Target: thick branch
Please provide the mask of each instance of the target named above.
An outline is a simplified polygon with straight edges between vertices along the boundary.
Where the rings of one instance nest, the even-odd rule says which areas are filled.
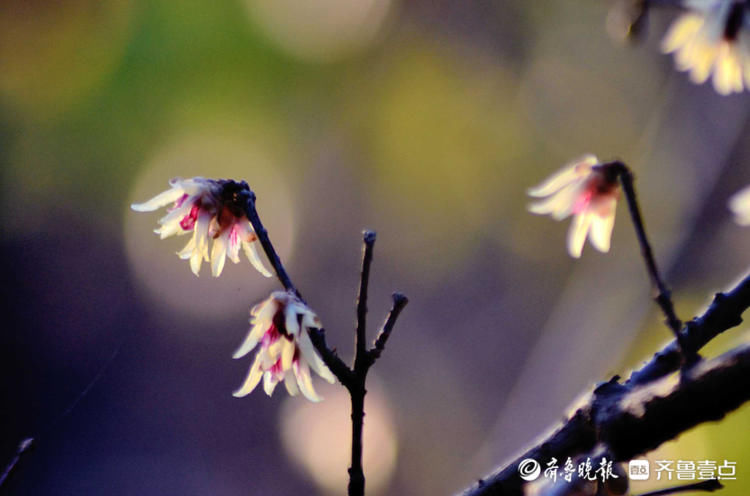
[[[712,303],[702,316],[695,318],[686,324],[685,328],[681,331],[682,339],[689,353],[696,353],[713,338],[725,331],[738,325],[742,322],[741,314],[750,306],[750,274],[728,292],[716,294]],[[632,373],[625,385],[630,386],[645,384],[677,370],[680,366],[680,350],[677,341],[673,341],[653,356],[653,358],[638,370]]]
[[[533,458],[543,463],[553,457],[560,459],[577,456],[590,450],[601,442],[617,461],[624,461],[650,450],[703,422],[720,419],[750,399],[750,345],[743,345],[712,360],[701,362],[684,374],[683,380],[674,381],[667,377],[647,385],[631,388],[619,384],[614,380],[600,386],[594,392],[589,403],[581,409],[547,440],[529,451],[507,467],[485,479],[465,492],[463,496],[496,495],[522,495],[524,482],[518,475],[518,463],[525,458]]]
[[[628,460],[636,455],[650,451],[667,441],[703,422],[719,420],[750,399],[750,345],[743,345],[714,359],[701,362],[687,372],[684,380],[674,381],[667,377],[627,393],[619,400],[614,408],[597,412],[595,421],[602,441],[606,443],[617,461]]]

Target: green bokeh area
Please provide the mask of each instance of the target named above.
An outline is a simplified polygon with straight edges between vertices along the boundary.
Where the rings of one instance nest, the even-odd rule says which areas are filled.
[[[377,396],[395,426],[396,461],[379,494],[454,494],[473,483],[558,421],[577,395],[649,358],[670,337],[654,307],[625,205],[619,205],[610,254],[600,254],[587,244],[580,260],[572,260],[564,250],[568,224],[527,213],[527,190],[585,152],[624,160],[633,169],[647,229],[683,321],[700,314],[707,299],[747,272],[750,231],[735,224],[725,206],[729,196],[750,182],[750,105],[746,94],[720,98],[709,85],[693,86],[658,46],[675,13],[656,10],[640,43],[626,45],[607,36],[606,19],[614,0],[366,1],[322,0],[312,9],[261,1],[14,0],[0,3],[0,269],[4,279],[0,395],[0,465],[11,459],[18,440],[39,435],[37,449],[21,462],[8,485],[10,494],[329,494],[309,471],[295,463],[281,442],[283,387],[270,400],[259,390],[241,400],[230,397],[250,365],[230,358],[247,330],[248,309],[279,286],[255,273],[246,262],[227,265],[220,279],[212,279],[206,266],[197,280],[174,254],[188,239],[158,241],[152,232],[160,215],[134,213],[128,206],[162,192],[173,175],[245,179],[257,193],[259,209],[294,280],[326,326],[328,342],[349,357],[362,228],[378,231],[371,286],[369,332],[375,332],[396,289],[411,299],[381,360],[374,366]],[[746,495],[750,486],[750,416],[747,405],[720,422],[702,426],[661,447],[654,457],[737,461],[737,481],[728,481],[722,495]],[[748,341],[746,325],[727,332],[704,351],[708,358]],[[90,392],[66,417],[59,417],[122,342],[121,350]],[[348,445],[348,424],[330,446]],[[330,469],[344,478],[346,464]]]

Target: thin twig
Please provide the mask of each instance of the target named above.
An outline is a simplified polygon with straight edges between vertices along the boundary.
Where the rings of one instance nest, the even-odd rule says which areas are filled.
[[[376,360],[382,352],[400,313],[408,302],[408,298],[404,295],[400,293],[395,293],[392,295],[393,301],[393,305],[381,330],[375,340],[373,346],[369,351],[369,355],[372,357],[372,361]]]
[[[376,238],[376,232],[367,230],[363,234],[363,240],[364,244],[362,265],[359,290],[357,298],[357,315],[355,339],[355,348],[354,371],[358,370],[365,365],[363,361],[366,355],[366,325],[367,307],[368,289],[370,269],[373,257],[374,245]]]
[[[626,199],[631,217],[641,249],[641,253],[655,293],[654,299],[665,315],[666,323],[674,335],[683,352],[686,363],[693,363],[696,354],[689,354],[685,347],[680,334],[682,323],[675,312],[671,297],[671,292],[663,280],[658,269],[646,232],[638,204],[633,182],[633,175],[627,166],[619,161],[615,161],[600,165],[606,173],[613,173],[619,177]]]
[[[254,192],[249,187],[245,181],[237,183],[233,182],[239,187],[234,193],[235,204],[240,205],[243,209],[255,232],[262,247],[278,278],[285,290],[292,292],[299,298],[302,299],[301,295],[292,282],[270,240],[268,233],[261,220],[256,209],[256,197]]]
[[[663,496],[682,492],[695,491],[713,492],[724,487],[717,479],[711,479],[705,481],[663,489],[641,494],[640,496]]]
[[[348,367],[326,343],[324,329],[310,329],[309,335],[312,342],[325,364],[350,393],[352,408],[352,441],[351,464],[348,470],[349,475],[348,496],[364,496],[365,480],[362,464],[362,438],[364,414],[365,383],[368,370],[380,353],[391,331],[398,314],[406,303],[407,299],[399,294],[398,304],[394,295],[394,307],[383,331],[376,341],[377,353],[368,351],[366,345],[366,323],[369,277],[376,235],[375,231],[365,231],[363,235],[364,241],[363,259],[357,303],[357,319],[355,337],[355,354],[352,368]],[[280,259],[257,212],[255,202],[257,198],[246,182],[227,181],[225,194],[231,195],[233,204],[244,212],[250,222],[261,245],[279,280],[285,289],[293,293],[304,302],[301,294],[293,284]]]
[[[10,462],[7,465],[0,476],[0,488],[2,486],[13,471],[20,460],[23,454],[27,452],[34,444],[34,438],[27,438],[20,442],[14,455]]]
[[[85,387],[73,400],[64,411],[57,416],[52,422],[48,424],[44,430],[36,436],[27,438],[21,441],[12,459],[5,467],[0,475],[0,486],[1,488],[8,478],[12,473],[23,455],[30,452],[30,448],[38,444],[39,439],[44,439],[50,432],[54,431],[60,422],[72,413],[78,405],[101,379],[114,361],[132,334],[126,334],[120,341],[112,353],[100,367],[94,376]]]

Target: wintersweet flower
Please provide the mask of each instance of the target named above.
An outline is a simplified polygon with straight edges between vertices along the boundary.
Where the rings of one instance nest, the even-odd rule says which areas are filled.
[[[314,312],[293,294],[281,291],[271,293],[270,297],[252,308],[250,321],[251,325],[248,335],[233,357],[238,360],[260,345],[244,384],[232,394],[236,397],[243,397],[253,391],[263,377],[263,389],[270,397],[277,384],[282,381],[291,397],[297,395],[299,391],[310,401],[317,402],[322,399],[314,390],[311,377],[310,368],[329,383],[335,383],[335,378],[315,350],[308,334],[309,329],[322,327],[320,321]]]
[[[747,186],[733,195],[730,199],[728,204],[730,209],[734,214],[736,223],[745,226],[750,224],[750,186]]]
[[[619,189],[616,176],[611,170],[599,165],[598,159],[592,155],[586,155],[568,165],[538,186],[527,191],[530,196],[544,198],[538,202],[528,206],[529,211],[536,214],[548,214],[558,221],[574,214],[574,218],[568,232],[567,245],[569,254],[576,258],[580,257],[587,236],[594,247],[601,252],[609,251]]]
[[[130,205],[132,209],[139,212],[154,211],[173,202],[166,215],[157,222],[162,226],[154,231],[163,239],[175,235],[181,235],[192,232],[192,237],[185,247],[176,254],[182,259],[189,259],[192,272],[197,276],[203,261],[211,262],[212,276],[217,277],[221,274],[227,257],[235,263],[240,262],[239,251],[241,247],[253,266],[266,277],[271,277],[270,273],[263,265],[255,247],[257,237],[245,213],[222,194],[226,185],[233,181],[220,181],[196,177],[189,179],[176,178],[169,181],[170,189],[143,203]],[[212,239],[213,243],[209,251],[209,243]]]
[[[662,51],[666,53],[674,52],[677,70],[689,72],[690,78],[695,84],[703,84],[711,75],[714,89],[724,96],[750,87],[750,2],[746,0],[685,0],[683,5],[689,10],[675,20],[662,41]]]

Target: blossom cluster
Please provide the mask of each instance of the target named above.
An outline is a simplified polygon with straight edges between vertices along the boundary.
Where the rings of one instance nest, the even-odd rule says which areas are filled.
[[[600,165],[596,155],[586,155],[569,164],[541,184],[527,191],[530,196],[542,198],[539,202],[533,203],[528,207],[532,213],[550,215],[557,220],[561,220],[573,214],[574,219],[568,231],[567,246],[569,254],[578,259],[581,255],[584,243],[587,237],[595,248],[602,252],[609,252],[611,235],[613,229],[619,189],[617,180]]]
[[[741,92],[745,89],[750,89],[750,0],[683,0],[683,6],[688,10],[675,20],[662,41],[662,50],[666,53],[674,53],[677,70],[688,72],[693,83],[702,84],[711,77],[715,91],[723,95]]]
[[[279,382],[283,382],[289,394],[294,396],[301,392],[308,399],[315,402],[322,400],[313,387],[310,368],[331,384],[336,380],[314,348],[308,333],[310,329],[323,327],[317,315],[295,295],[288,292],[278,291],[271,294],[270,297],[252,308],[250,321],[251,327],[245,340],[233,355],[235,359],[240,359],[259,346],[253,363],[243,385],[233,393],[235,397],[245,396],[254,390],[262,378],[264,391],[270,396]]]
[[[239,252],[241,247],[252,265],[266,277],[271,277],[270,272],[263,266],[255,246],[257,237],[245,213],[222,194],[227,182],[197,177],[187,179],[177,178],[170,180],[170,189],[143,203],[130,205],[132,209],[140,212],[153,211],[173,203],[167,214],[158,221],[161,227],[154,231],[163,239],[174,235],[193,234],[186,246],[177,253],[180,258],[189,260],[192,271],[197,277],[203,261],[211,262],[212,275],[217,277],[221,274],[227,257],[236,264],[240,261]],[[209,241],[214,241],[209,251]]]

